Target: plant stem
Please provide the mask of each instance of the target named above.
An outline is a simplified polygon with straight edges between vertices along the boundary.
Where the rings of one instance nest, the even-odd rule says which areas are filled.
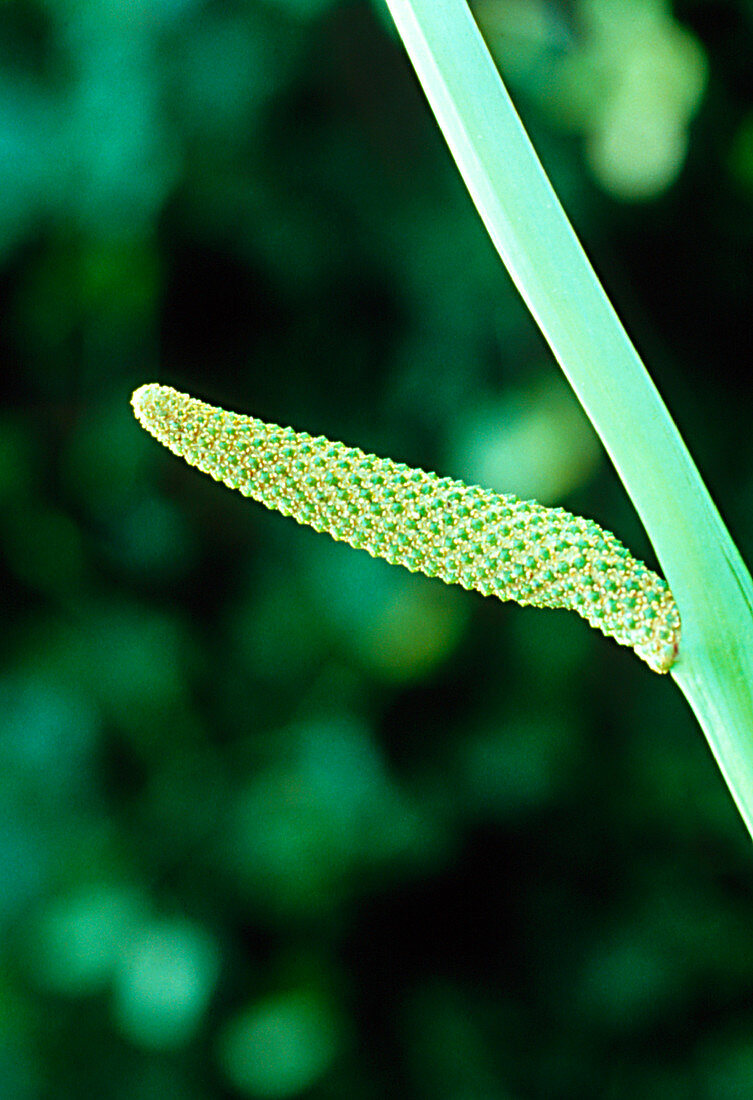
[[[683,632],[680,653],[672,673],[696,714],[749,831],[753,836],[753,583],[666,408],[600,284],[544,172],[464,0],[387,0],[389,9],[462,176],[498,252],[601,439],[640,516],[680,608]]]

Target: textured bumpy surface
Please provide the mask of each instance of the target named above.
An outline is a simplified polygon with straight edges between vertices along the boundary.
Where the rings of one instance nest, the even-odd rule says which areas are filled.
[[[337,443],[219,409],[165,386],[150,383],[135,391],[131,401],[140,423],[173,453],[239,492],[370,554],[481,593],[536,606],[571,608],[606,635],[631,648],[657,672],[667,672],[676,658],[680,634],[680,615],[666,582],[633,557],[613,535],[601,529],[594,521],[423,471]]]

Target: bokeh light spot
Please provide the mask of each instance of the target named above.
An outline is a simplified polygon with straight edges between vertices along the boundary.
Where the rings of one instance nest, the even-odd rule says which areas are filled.
[[[191,1039],[201,1020],[218,976],[219,954],[214,942],[201,927],[183,920],[166,920],[148,925],[135,936],[123,951],[115,979],[114,994],[114,1017],[121,1031],[135,1044],[151,1049],[170,1049],[182,1046]]]
[[[275,1100],[299,1095],[322,1077],[335,1058],[341,1045],[341,1030],[328,1004],[313,991],[302,990],[279,994],[252,1005],[227,1025],[219,1041],[219,1060],[228,1080],[244,1095]]]

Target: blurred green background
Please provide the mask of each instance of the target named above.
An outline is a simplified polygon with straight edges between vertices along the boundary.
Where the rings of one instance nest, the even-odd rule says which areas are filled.
[[[725,1100],[753,1095],[753,850],[680,692],[574,616],[501,604],[374,561],[231,494],[173,458],[136,425],[128,401],[135,386],[156,379],[222,405],[595,517],[653,564],[650,547],[619,483],[484,234],[379,0],[5,0],[0,6],[0,565],[4,608],[0,666],[0,1095],[14,1100],[262,1098],[456,1100],[661,1097]],[[746,557],[753,546],[751,331],[753,287],[753,2],[745,0],[478,0],[474,9],[547,169]]]

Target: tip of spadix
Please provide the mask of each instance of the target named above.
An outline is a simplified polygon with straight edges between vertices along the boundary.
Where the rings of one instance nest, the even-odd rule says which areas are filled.
[[[135,415],[140,419],[143,414],[163,387],[155,383],[149,383],[141,386],[134,391],[131,397],[131,403],[133,407]]]

